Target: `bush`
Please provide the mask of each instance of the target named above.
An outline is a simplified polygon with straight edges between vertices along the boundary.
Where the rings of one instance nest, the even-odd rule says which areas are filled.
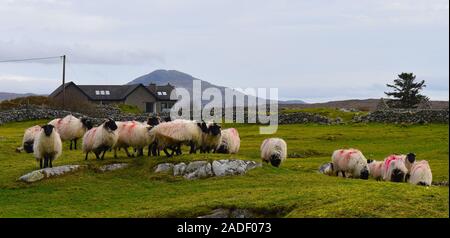
[[[141,114],[142,112],[137,106],[125,104],[119,104],[118,107],[122,113],[137,114]]]
[[[36,105],[41,106],[46,105],[46,106],[50,105],[50,101],[48,97],[44,96],[30,96],[26,97],[22,97],[3,101],[0,102],[0,110],[7,110],[21,106],[26,105]]]

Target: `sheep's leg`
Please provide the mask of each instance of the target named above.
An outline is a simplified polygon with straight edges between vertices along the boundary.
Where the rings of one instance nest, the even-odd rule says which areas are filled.
[[[117,158],[117,148],[115,146],[114,151],[114,158]]]
[[[171,157],[171,156],[165,147],[163,150],[166,155],[168,158]]]
[[[105,155],[106,151],[110,149],[106,148],[103,150],[103,153],[101,157],[101,160],[103,160]]]
[[[74,139],[74,149],[77,150],[77,139]]]
[[[101,154],[97,151],[94,152],[94,153],[96,157],[97,161],[98,160],[100,159],[99,154]]]
[[[40,161],[40,169],[44,168],[43,167],[43,162],[42,158],[38,161]]]
[[[143,152],[144,149],[143,148],[139,148],[138,151],[138,156],[142,157],[144,153]]]
[[[89,152],[86,152],[85,159],[86,161],[88,158],[88,156]]]
[[[46,156],[44,156],[44,168],[47,168],[48,166],[48,157]]]
[[[341,171],[343,177],[346,178],[345,172],[343,171]]]
[[[124,149],[128,157],[132,157],[130,153],[129,152],[127,147],[124,148]]]
[[[190,154],[195,154],[196,152],[196,148],[194,147],[196,147],[194,143],[195,142],[190,142],[190,148],[191,146],[190,150]]]
[[[53,158],[49,158],[49,162],[50,168],[54,167],[52,165]]]

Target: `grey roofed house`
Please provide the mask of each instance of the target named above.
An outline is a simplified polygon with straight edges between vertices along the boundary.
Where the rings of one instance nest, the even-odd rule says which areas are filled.
[[[162,86],[151,84],[147,87],[141,84],[127,85],[77,85],[73,82],[65,83],[65,96],[67,104],[69,105],[73,103],[85,103],[87,102],[101,104],[125,104],[137,106],[142,112],[157,113],[167,111],[173,106],[176,101],[170,98],[171,93],[175,88],[169,84]],[[48,96],[57,100],[62,100],[63,96],[63,88],[62,85]]]

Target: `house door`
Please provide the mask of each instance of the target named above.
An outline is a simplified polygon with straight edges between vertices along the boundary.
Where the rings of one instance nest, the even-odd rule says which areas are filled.
[[[149,113],[153,113],[154,111],[154,103],[150,102],[147,102],[146,105],[146,112]]]

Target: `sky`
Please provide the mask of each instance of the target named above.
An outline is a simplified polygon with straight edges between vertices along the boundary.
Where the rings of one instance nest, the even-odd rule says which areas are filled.
[[[435,100],[449,100],[449,0],[266,0],[130,0],[126,1],[88,0],[0,0],[0,60],[67,55],[66,80],[81,84],[124,84],[140,76],[158,69],[174,69],[215,84],[235,88],[277,88],[280,99],[298,99],[310,102],[323,102],[332,100],[378,98],[383,97],[386,83],[391,83],[401,72],[413,72],[428,85],[423,93]],[[16,63],[0,63],[0,92],[49,94],[61,83],[62,68],[60,58],[56,59]]]

